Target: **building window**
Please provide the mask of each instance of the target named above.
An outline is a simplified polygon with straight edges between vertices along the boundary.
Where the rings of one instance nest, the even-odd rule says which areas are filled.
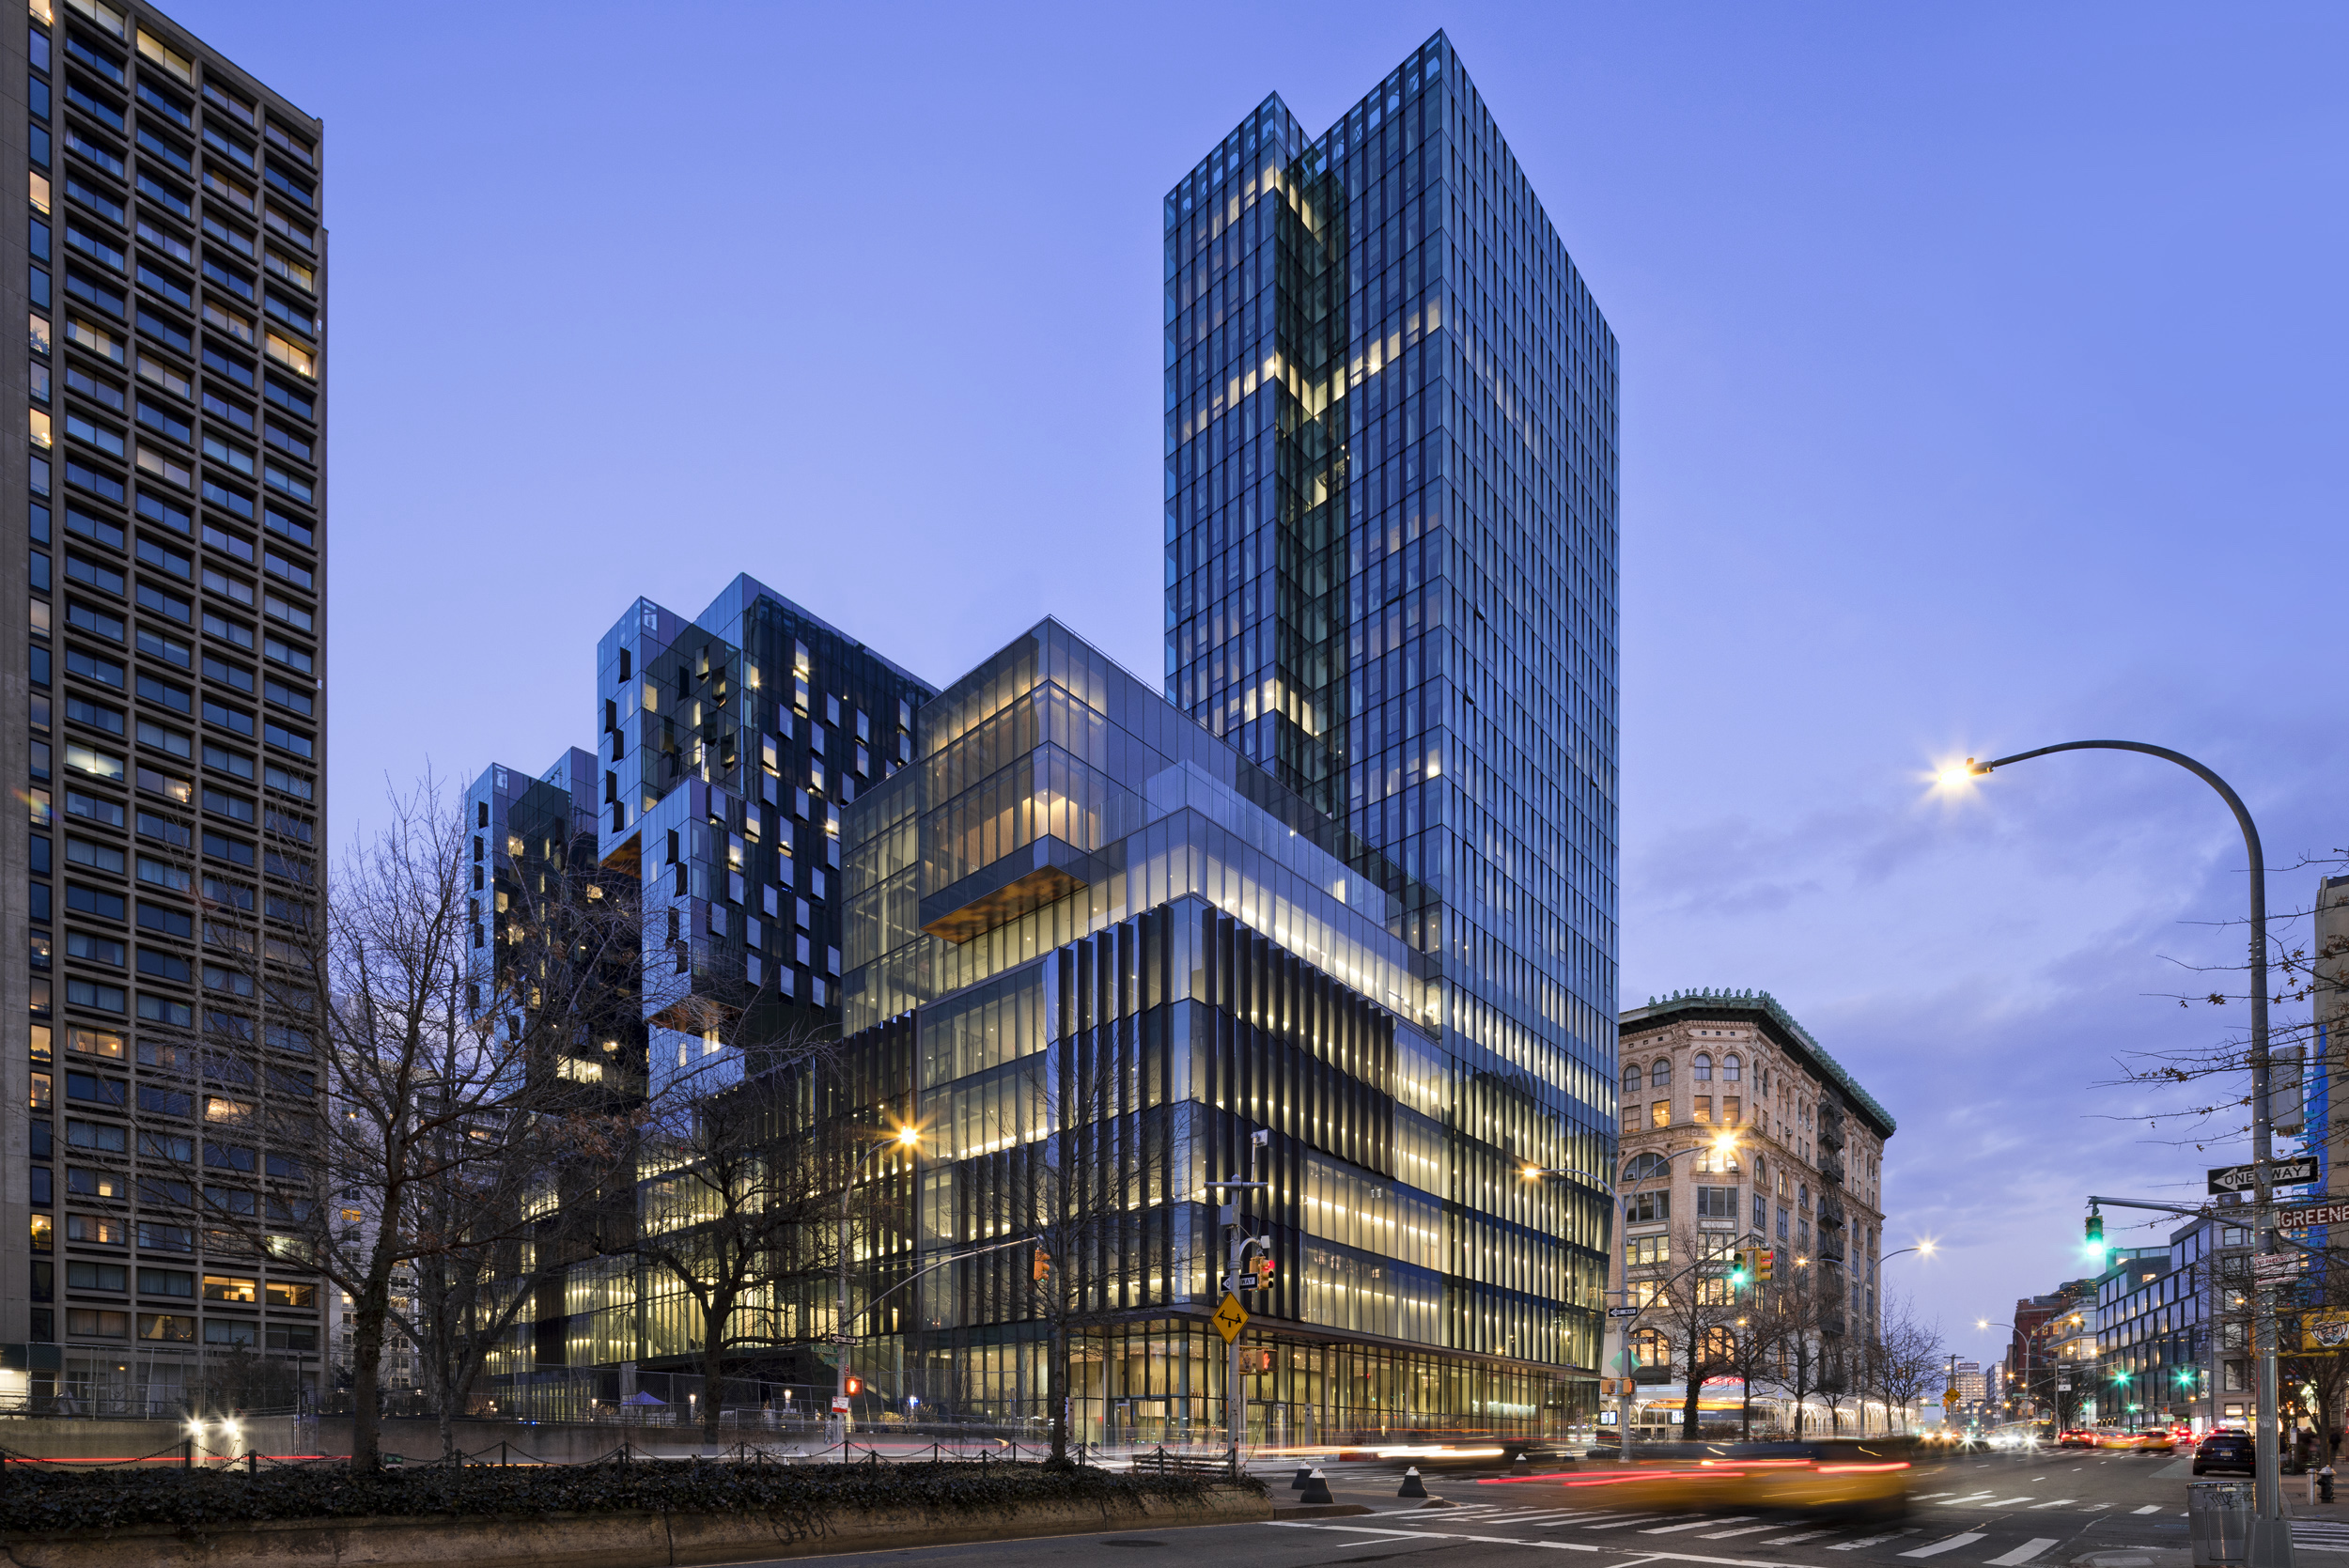
[[[1669,1126],[1671,1119],[1671,1107],[1669,1102],[1659,1101],[1652,1104],[1650,1110],[1651,1126],[1659,1128]]]
[[[1634,1094],[1643,1087],[1643,1077],[1642,1070],[1637,1063],[1626,1068],[1623,1075],[1623,1091],[1627,1095]]]
[[[1721,1076],[1724,1081],[1740,1081],[1742,1069],[1740,1058],[1733,1053],[1723,1059]]]
[[[1712,1118],[1712,1099],[1710,1095],[1694,1095],[1692,1099],[1692,1120],[1701,1125],[1710,1125]]]
[[[1650,1087],[1658,1089],[1670,1087],[1672,1080],[1672,1066],[1669,1058],[1659,1058],[1652,1065],[1650,1076]]]
[[[1709,1082],[1713,1076],[1713,1060],[1707,1053],[1698,1053],[1694,1059],[1692,1068],[1692,1078],[1695,1081]]]

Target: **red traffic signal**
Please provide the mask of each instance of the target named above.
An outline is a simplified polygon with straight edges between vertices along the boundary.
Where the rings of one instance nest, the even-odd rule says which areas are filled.
[[[1257,1275],[1260,1288],[1269,1288],[1277,1271],[1276,1260],[1268,1254],[1259,1254],[1252,1262],[1252,1267]]]

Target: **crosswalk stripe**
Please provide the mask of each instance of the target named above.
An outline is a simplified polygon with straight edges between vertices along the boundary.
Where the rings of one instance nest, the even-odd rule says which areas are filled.
[[[1740,1523],[1753,1518],[1750,1514],[1719,1518],[1701,1518],[1683,1523],[1643,1529],[1640,1533],[1672,1533],[1697,1528],[1708,1524],[1730,1524]]]
[[[1785,1545],[1816,1539],[1823,1536],[1837,1533],[1834,1529],[1808,1531],[1776,1538],[1762,1544],[1771,1545]]]
[[[2077,1499],[2062,1498],[2041,1503],[2034,1505],[2034,1511],[2064,1506],[2075,1501]]]
[[[1906,1535],[1919,1532],[1915,1528],[1894,1530],[1849,1542],[1831,1545],[1824,1549],[1837,1551],[1849,1551],[1881,1544]]]
[[[1767,1524],[1746,1527],[1735,1529],[1711,1532],[1700,1539],[1724,1539],[1755,1533],[1781,1527]]]
[[[2027,1496],[2012,1498],[1986,1504],[1983,1506],[1995,1508],[2008,1507],[2031,1501],[2030,1497]]]
[[[1955,1535],[1901,1554],[1903,1559],[1925,1559],[1969,1545],[1986,1538],[1983,1533],[1968,1532]]]
[[[2161,1512],[2161,1505],[2155,1504],[2148,1504],[2130,1511],[2135,1514],[2144,1514]]]
[[[2002,1555],[1987,1560],[1992,1568],[2020,1568],[2057,1543],[2057,1538],[2034,1538]]]
[[[1587,1524],[1583,1528],[1596,1529],[1620,1528],[1637,1523],[1649,1522],[1658,1518],[1669,1518],[1671,1514],[1651,1513],[1642,1514],[1633,1514],[1626,1517]]]

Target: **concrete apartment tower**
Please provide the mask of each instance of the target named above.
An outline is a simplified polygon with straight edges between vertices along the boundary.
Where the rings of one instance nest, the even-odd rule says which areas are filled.
[[[26,807],[0,833],[12,894],[0,898],[6,1028],[0,1036],[0,1408],[171,1414],[228,1366],[263,1384],[237,1394],[247,1404],[296,1403],[320,1391],[322,1286],[290,1252],[253,1245],[252,1229],[304,1217],[303,1172],[253,1130],[321,1094],[305,1032],[273,1011],[270,931],[303,921],[322,889],[313,850],[325,805],[325,237],[320,122],[151,8],[115,0],[31,0],[27,25],[0,47],[0,75],[19,96],[0,140],[26,160],[21,217],[0,225],[18,259],[0,269],[0,301],[28,322],[28,344],[0,390],[27,410],[27,444],[0,461],[0,518],[17,539],[18,588],[0,596],[0,677],[24,726],[0,725],[0,763]],[[207,1221],[206,1201],[241,1218],[241,1237]]]

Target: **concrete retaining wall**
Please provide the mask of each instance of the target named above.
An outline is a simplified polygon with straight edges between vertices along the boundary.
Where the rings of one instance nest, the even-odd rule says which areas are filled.
[[[368,1519],[276,1522],[225,1528],[198,1539],[161,1528],[0,1539],[8,1559],[22,1568],[445,1568],[459,1561],[471,1568],[665,1568],[866,1550],[1120,1530],[1246,1522],[1272,1517],[1270,1498],[1240,1488],[1218,1488],[1197,1502],[1158,1499],[1144,1506],[1059,1503],[1007,1510],[891,1510],[841,1514],[808,1525],[778,1515],[624,1514],[562,1516],[548,1520]]]

